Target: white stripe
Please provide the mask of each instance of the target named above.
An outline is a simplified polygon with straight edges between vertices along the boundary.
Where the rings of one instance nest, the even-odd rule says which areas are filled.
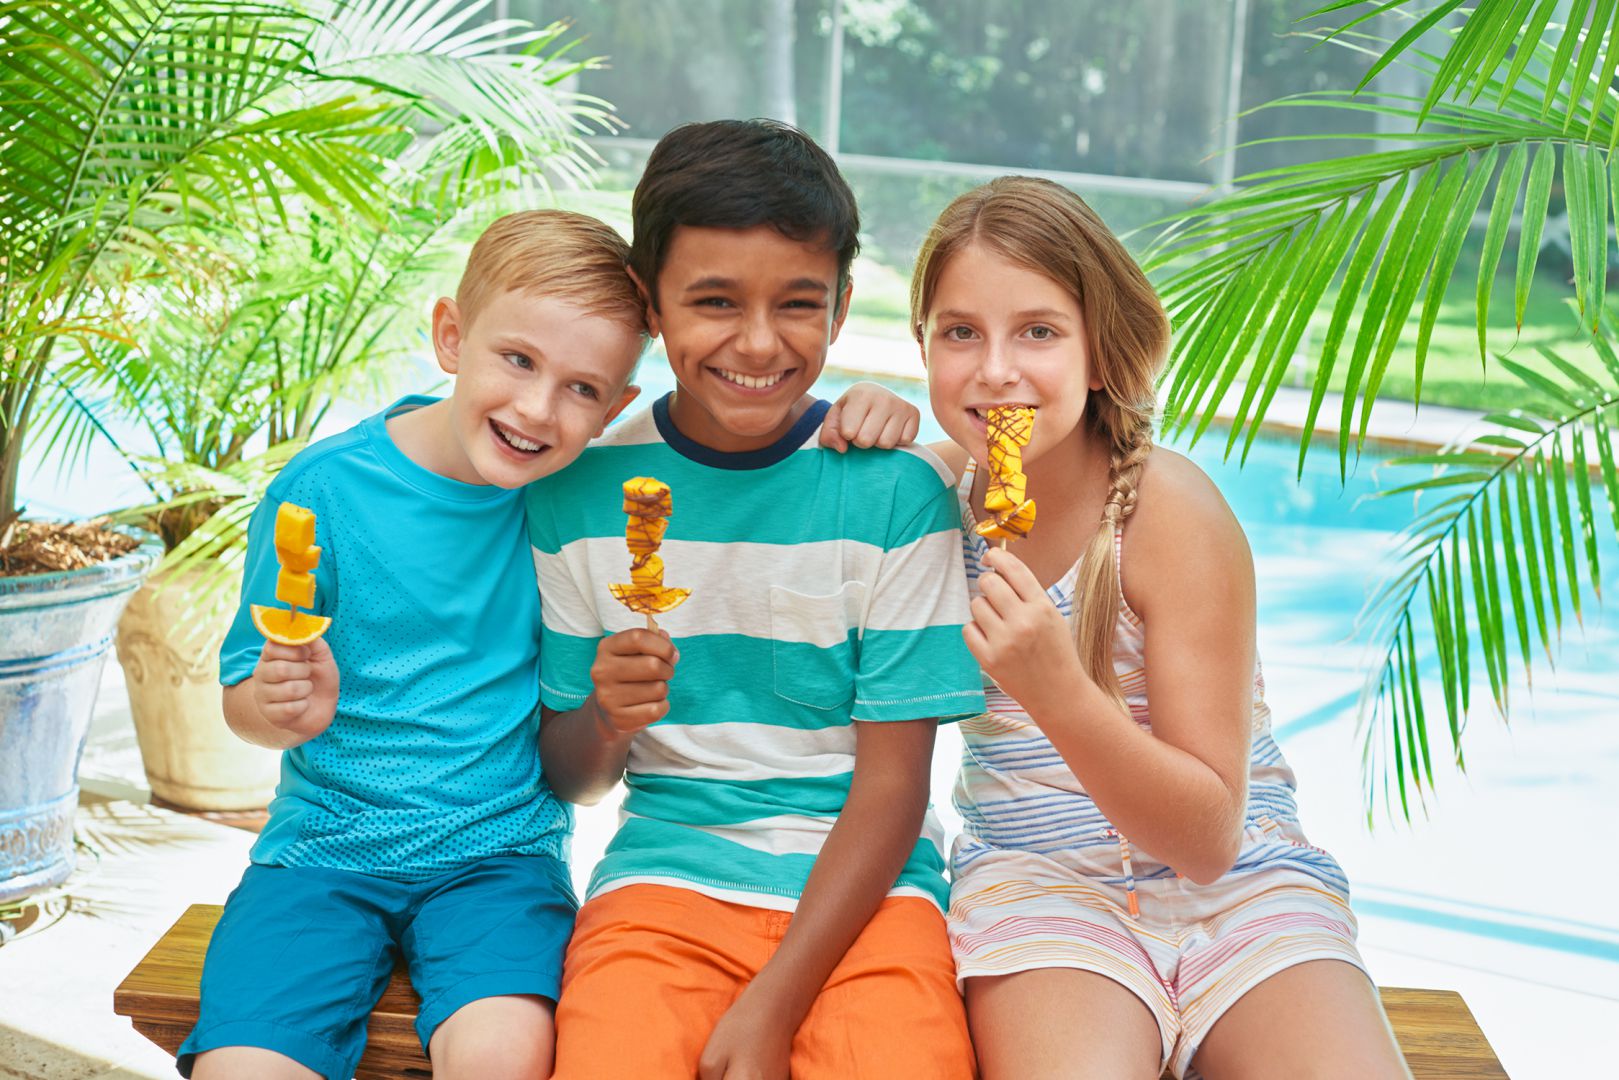
[[[701,833],[756,851],[772,855],[801,855],[818,856],[836,818],[819,818],[803,815],[778,815],[729,826],[684,826]],[[620,812],[621,827],[640,816],[625,812]]]
[[[804,730],[744,722],[724,722],[698,725],[656,724],[637,734],[631,745],[627,771],[641,775],[666,775],[692,779],[742,781],[833,776],[853,771],[856,730],[850,725]]]
[[[819,855],[826,838],[837,819],[804,815],[777,815],[726,826],[684,826],[714,837],[760,852],[773,855]],[[930,807],[925,816],[920,838],[929,841],[938,855],[943,860],[943,827]],[[650,820],[620,809],[620,827],[635,819]]]
[[[649,406],[621,420],[591,442],[590,447],[613,446],[628,446],[660,443],[664,441],[658,431],[651,407]]]
[[[602,634],[602,626],[597,606],[584,595],[582,584],[588,582],[583,549],[551,556],[534,547],[533,552],[542,605],[542,618],[545,626],[554,632],[585,638],[596,638]],[[614,600],[613,607],[620,607]]]
[[[841,539],[787,545],[666,539],[658,552],[665,562],[664,585],[693,591],[687,602],[658,619],[675,637],[722,634],[829,645],[844,641],[849,630],[913,630],[936,625],[961,626],[967,615],[955,531],[939,531],[886,553],[877,545]],[[609,584],[629,580],[629,556],[619,535],[575,539],[555,555],[534,551],[546,625],[559,632],[589,637],[644,625],[644,618],[626,610],[610,597]],[[792,588],[768,588],[770,582],[784,583]]]
[[[799,902],[798,897],[719,886],[701,880],[691,880],[673,875],[640,874],[614,878],[602,883],[587,895],[586,899],[593,899],[612,891],[634,885],[651,884],[688,891],[727,903],[759,909],[794,912]],[[894,890],[890,895],[897,895],[900,891]]]
[[[958,534],[954,529],[929,534],[888,553],[880,580],[869,604],[866,629],[911,630],[934,626],[961,627],[969,618],[969,603],[965,576],[962,569]]]

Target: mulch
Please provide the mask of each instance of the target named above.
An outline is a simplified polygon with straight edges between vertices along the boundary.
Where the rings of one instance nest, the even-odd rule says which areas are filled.
[[[92,566],[126,553],[138,546],[138,541],[130,536],[104,528],[104,518],[80,523],[16,522],[0,537],[0,577],[5,577],[73,570]]]

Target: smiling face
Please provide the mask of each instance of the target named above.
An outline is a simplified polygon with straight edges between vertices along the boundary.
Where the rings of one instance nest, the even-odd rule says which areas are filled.
[[[575,460],[592,438],[635,397],[637,390],[626,385],[643,346],[640,334],[616,320],[590,313],[573,303],[506,290],[484,301],[469,325],[452,299],[441,299],[434,310],[434,345],[441,368],[457,377],[449,403],[448,439],[440,439],[431,468],[463,482],[515,488],[550,474]]]
[[[838,297],[838,254],[820,245],[792,240],[766,224],[744,229],[681,226],[676,230],[656,284],[660,310],[648,313],[653,334],[661,334],[678,386],[669,412],[678,430],[696,443],[725,452],[740,452],[767,447],[784,435],[814,400],[806,396],[823,368],[828,347],[836,338],[846,313],[848,292]]]
[[[1011,261],[981,243],[971,243],[954,254],[941,271],[921,332],[923,357],[928,373],[931,406],[944,431],[983,466],[987,465],[985,412],[993,405],[1031,405],[1037,410],[1032,439],[1021,455],[1025,468],[1055,448],[1083,438],[1082,421],[1089,392],[1101,389],[1101,380],[1093,377],[1083,315],[1077,298],[1051,278]]]

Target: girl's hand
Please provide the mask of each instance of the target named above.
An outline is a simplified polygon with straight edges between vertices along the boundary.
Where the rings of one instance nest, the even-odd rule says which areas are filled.
[[[981,595],[971,603],[972,620],[962,631],[969,650],[998,686],[1033,715],[1045,700],[1072,700],[1072,688],[1087,679],[1066,622],[1028,567],[1008,551],[992,547],[982,563],[990,572],[977,579]]]
[[[821,445],[844,453],[851,444],[863,448],[877,447],[891,449],[914,442],[919,429],[920,411],[885,387],[871,382],[858,382],[849,388],[829,409],[824,419],[820,437]]]

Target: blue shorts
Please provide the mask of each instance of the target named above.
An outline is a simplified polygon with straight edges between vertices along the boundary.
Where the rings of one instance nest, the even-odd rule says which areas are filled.
[[[565,865],[547,856],[507,856],[487,859],[422,882],[404,883],[347,870],[252,865],[231,895],[209,945],[202,974],[200,1020],[176,1055],[179,1072],[189,1078],[196,1054],[225,1046],[252,1046],[279,1052],[327,1078],[351,1078],[365,1046],[367,1019],[402,954],[422,1004],[415,1026],[425,1052],[436,1027],[463,1005],[494,995],[536,995],[557,1000],[564,951],[571,935],[577,905]]]

